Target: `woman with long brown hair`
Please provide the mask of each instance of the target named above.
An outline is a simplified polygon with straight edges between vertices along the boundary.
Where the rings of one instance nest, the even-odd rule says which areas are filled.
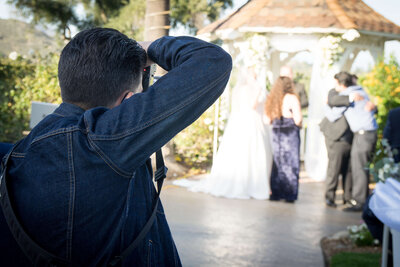
[[[298,184],[300,165],[300,138],[299,131],[302,125],[302,116],[300,102],[298,96],[295,94],[293,82],[290,78],[281,76],[277,79],[272,88],[270,93],[267,98],[265,105],[265,112],[267,117],[267,121],[272,125],[272,131],[273,165],[271,173],[271,191],[270,200],[277,200],[284,199],[288,202],[293,202],[297,199],[298,193]]]

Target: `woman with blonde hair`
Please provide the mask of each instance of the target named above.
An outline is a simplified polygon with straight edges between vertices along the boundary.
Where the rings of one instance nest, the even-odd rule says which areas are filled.
[[[278,200],[283,199],[289,202],[293,202],[297,200],[298,192],[298,184],[300,165],[300,157],[299,153],[300,147],[300,138],[299,131],[302,125],[302,116],[300,102],[298,96],[295,94],[293,82],[290,78],[281,76],[277,79],[272,88],[270,93],[267,98],[265,105],[265,112],[267,117],[267,121],[271,124],[272,130],[273,165],[271,173],[271,191],[270,200]]]

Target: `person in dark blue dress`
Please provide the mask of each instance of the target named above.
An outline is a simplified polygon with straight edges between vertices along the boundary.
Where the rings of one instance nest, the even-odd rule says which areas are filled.
[[[300,101],[294,90],[293,82],[290,78],[280,76],[273,86],[265,104],[265,110],[268,120],[272,127],[272,131],[273,165],[271,173],[271,193],[270,200],[279,200],[283,199],[289,202],[294,202],[298,196],[298,189],[300,165],[300,136],[299,131],[302,124],[302,117]]]

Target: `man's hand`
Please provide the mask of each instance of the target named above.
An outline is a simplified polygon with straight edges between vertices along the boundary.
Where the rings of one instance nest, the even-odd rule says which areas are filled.
[[[142,42],[138,42],[141,47],[146,51],[146,55],[148,50],[148,49],[152,42],[150,41],[144,41]],[[147,59],[145,67],[152,65],[150,64],[154,64],[154,63],[147,55]]]
[[[370,112],[375,110],[376,108],[375,104],[370,101],[369,101],[365,104],[364,109],[364,110]]]
[[[354,93],[353,96],[353,101],[355,101],[355,102],[364,100],[364,97],[358,93]]]

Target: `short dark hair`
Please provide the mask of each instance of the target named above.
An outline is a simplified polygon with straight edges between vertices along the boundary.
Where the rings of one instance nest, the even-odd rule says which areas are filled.
[[[146,52],[136,41],[129,38],[125,35],[114,29],[102,28],[93,28],[79,33],[65,46],[61,53],[58,68],[58,74],[61,91],[61,95],[64,102],[75,104],[87,109],[102,106],[108,107],[114,103],[125,90],[134,91],[139,85],[144,66],[147,58]]]
[[[338,82],[340,85],[344,85],[346,87],[352,86],[353,84],[352,75],[347,72],[342,71],[342,72],[337,73],[334,77]]]
[[[352,83],[353,85],[357,85],[358,76],[355,74],[351,74],[352,78]]]

